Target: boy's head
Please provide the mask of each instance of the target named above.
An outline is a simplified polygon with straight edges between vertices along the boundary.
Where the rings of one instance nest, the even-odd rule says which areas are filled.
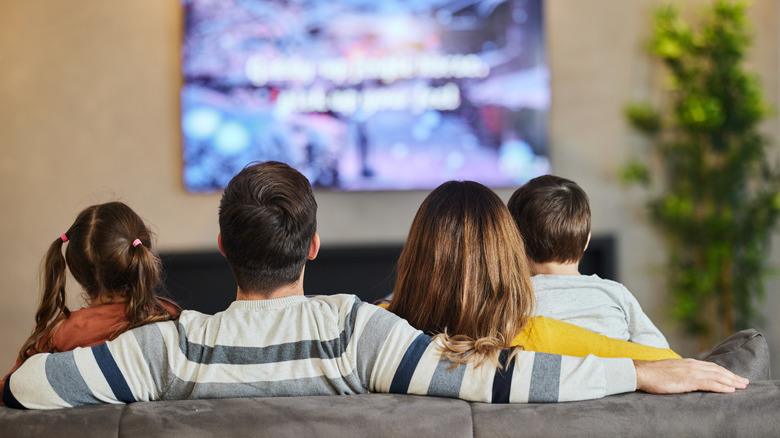
[[[219,219],[221,248],[227,259],[239,287],[245,291],[268,293],[281,286],[293,283],[299,279],[315,234],[317,205],[309,182],[301,173],[284,163],[271,161],[247,166],[230,181],[222,196],[219,209]]]
[[[522,235],[528,256],[535,263],[579,263],[585,251],[589,239],[591,217],[588,196],[574,181],[551,175],[544,175],[531,180],[514,192],[508,203],[508,207]]]

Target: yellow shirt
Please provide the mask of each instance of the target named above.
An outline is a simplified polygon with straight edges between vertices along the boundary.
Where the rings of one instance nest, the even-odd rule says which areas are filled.
[[[579,357],[584,357],[590,355],[606,358],[630,358],[636,360],[658,360],[682,357],[670,349],[662,349],[610,338],[566,322],[540,316],[532,317],[522,332],[513,339],[512,346],[522,346],[523,350]],[[387,308],[387,303],[381,303],[380,307]]]
[[[583,357],[591,354],[599,357],[612,358],[621,357],[639,360],[657,360],[681,357],[672,350],[646,346],[626,341],[619,340],[595,333],[575,325],[557,320],[538,316],[532,318],[528,325],[512,342],[512,346],[522,346],[524,350],[572,356]]]

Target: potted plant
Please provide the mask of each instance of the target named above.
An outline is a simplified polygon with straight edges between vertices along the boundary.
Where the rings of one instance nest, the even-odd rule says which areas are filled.
[[[701,350],[738,329],[750,326],[755,322],[758,304],[764,295],[770,235],[780,213],[780,173],[777,165],[770,165],[767,153],[770,143],[759,131],[759,123],[772,113],[764,98],[759,78],[745,70],[743,62],[751,41],[745,1],[717,0],[706,10],[697,26],[693,27],[684,20],[678,7],[670,4],[654,10],[652,35],[648,45],[650,53],[662,62],[669,76],[662,104],[657,107],[647,103],[629,103],[624,111],[630,124],[649,139],[645,159],[633,158],[622,170],[622,179],[649,188],[648,215],[665,237],[668,251],[667,266],[668,286],[673,302],[673,314],[690,334],[698,336]],[[650,155],[656,164],[654,171],[646,164]]]

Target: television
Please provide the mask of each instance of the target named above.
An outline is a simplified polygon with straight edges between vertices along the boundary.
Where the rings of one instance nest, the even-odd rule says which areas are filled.
[[[550,92],[541,0],[183,0],[185,20],[182,54],[181,116],[184,187],[192,193],[221,191],[233,175],[250,162],[273,160],[286,162],[305,174],[315,188],[349,191],[425,190],[448,180],[475,180],[492,187],[512,187],[550,171],[547,126]]]

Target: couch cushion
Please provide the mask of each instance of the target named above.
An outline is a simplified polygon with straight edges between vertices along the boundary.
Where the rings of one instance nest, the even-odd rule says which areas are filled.
[[[69,436],[102,437],[151,437],[262,436],[415,437],[420,436],[475,437],[520,436],[526,437],[609,436],[660,436],[753,437],[776,436],[780,426],[780,381],[751,382],[748,388],[732,394],[696,393],[673,395],[650,395],[639,392],[613,396],[591,401],[545,404],[494,405],[441,398],[386,394],[340,396],[163,401],[117,405],[102,405],[46,411],[19,411],[0,406],[0,434],[3,438]]]
[[[454,399],[388,394],[366,394],[342,396],[294,397],[194,400],[138,403],[130,404],[120,424],[120,437],[136,437],[187,438],[225,436],[356,437],[432,436],[472,437],[471,413],[467,402]]]
[[[769,348],[763,335],[754,329],[747,329],[736,333],[720,343],[711,350],[700,355],[700,359],[716,363],[733,372],[754,382],[771,379]]]
[[[780,426],[780,381],[764,381],[750,384],[747,389],[730,394],[721,394],[702,392],[674,395],[653,395],[637,392],[607,397],[598,400],[552,404],[504,405],[472,404],[475,437],[492,438],[499,436],[579,437],[586,436],[618,436],[622,437],[657,436],[744,437],[777,436]]]
[[[121,417],[127,405],[101,405],[51,410],[19,410],[7,408],[0,404],[0,434],[3,438],[20,437],[49,437],[53,436],[64,437],[116,437]]]

